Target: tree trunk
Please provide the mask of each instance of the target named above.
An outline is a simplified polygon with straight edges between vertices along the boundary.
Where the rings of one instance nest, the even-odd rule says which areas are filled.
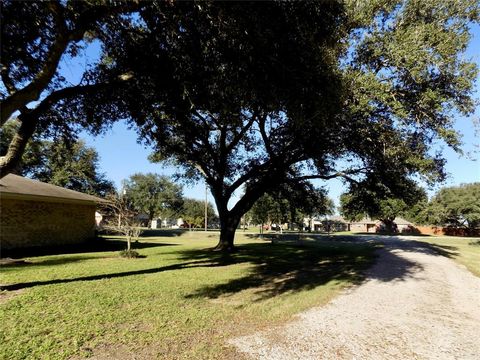
[[[389,233],[389,234],[398,232],[397,231],[396,224],[394,223],[394,219],[388,218],[384,219],[382,219],[383,224],[384,222],[385,228],[385,232]]]
[[[235,232],[240,221],[240,218],[230,217],[225,218],[227,219],[221,219],[221,229],[219,243],[215,246],[214,250],[228,252],[234,251],[234,240]]]
[[[32,117],[23,116],[20,127],[18,131],[14,136],[9,145],[7,152],[4,156],[0,157],[0,178],[3,177],[12,172],[18,167],[21,162],[22,156],[24,152],[26,146],[29,140],[32,136],[35,130],[37,123],[37,119]]]

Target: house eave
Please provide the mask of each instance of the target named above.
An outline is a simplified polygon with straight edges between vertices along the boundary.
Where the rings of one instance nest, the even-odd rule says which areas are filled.
[[[105,201],[97,201],[91,200],[77,199],[57,197],[37,195],[27,194],[10,193],[6,192],[0,192],[0,201],[4,199],[20,200],[29,201],[34,201],[56,203],[63,203],[87,205],[96,205]]]

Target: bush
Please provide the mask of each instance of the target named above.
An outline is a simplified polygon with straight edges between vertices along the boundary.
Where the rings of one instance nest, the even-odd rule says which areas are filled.
[[[124,250],[119,253],[120,257],[129,258],[137,258],[142,257],[137,251],[131,250]]]

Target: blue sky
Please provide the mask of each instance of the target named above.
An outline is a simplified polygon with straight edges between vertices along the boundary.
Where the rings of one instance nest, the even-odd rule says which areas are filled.
[[[99,154],[101,171],[105,172],[108,178],[114,181],[119,188],[121,181],[138,172],[144,173],[151,172],[160,174],[171,175],[175,172],[174,168],[150,163],[147,159],[152,150],[138,143],[138,137],[134,130],[128,129],[125,123],[119,122],[114,125],[112,129],[102,136],[94,137],[84,133],[82,137],[88,145],[95,147]],[[475,114],[469,118],[459,117],[456,120],[455,128],[463,134],[463,148],[465,155],[461,156],[449,148],[443,148],[444,155],[447,160],[446,169],[449,174],[447,181],[433,189],[428,189],[431,196],[439,186],[449,186],[476,181],[480,181],[480,125],[475,126],[473,120],[479,120],[480,114],[478,103],[480,96],[480,85],[477,79],[475,97],[477,101],[477,106]],[[62,74],[73,83],[78,81],[79,69],[83,68],[87,62],[93,62],[98,52],[98,44],[92,44],[89,48],[86,56],[62,62]],[[480,26],[474,26],[472,40],[465,56],[472,59],[480,66]],[[338,204],[339,195],[346,189],[340,180],[331,180],[327,182],[316,182],[317,186],[325,185],[329,192],[329,196]],[[184,186],[184,192],[185,196],[202,199],[206,196],[204,184],[198,184],[190,187]],[[209,200],[213,200],[209,194]]]

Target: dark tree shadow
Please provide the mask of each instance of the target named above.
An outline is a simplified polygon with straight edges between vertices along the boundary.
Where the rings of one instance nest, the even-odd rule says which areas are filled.
[[[2,249],[1,254],[1,258],[5,258],[7,257],[14,258],[35,257],[39,256],[71,254],[90,253],[102,252],[119,251],[126,249],[126,241],[124,240],[103,238],[97,238],[84,243],[78,244],[51,246],[43,246],[23,248],[13,249]],[[177,244],[160,243],[150,242],[132,242],[132,247],[134,250],[154,247],[167,246],[172,246]],[[84,260],[87,258],[79,259],[80,260]],[[66,259],[68,263],[68,258]]]
[[[227,283],[199,288],[196,292],[186,297],[193,297],[217,298],[223,295],[230,295],[248,289],[254,289],[258,300],[269,298],[287,292],[308,290],[327,283],[333,280],[345,280],[355,283],[360,283],[364,278],[363,273],[374,261],[374,245],[365,245],[314,243],[291,244],[285,242],[280,244],[252,244],[240,245],[234,253],[226,254],[196,250],[186,251],[182,254],[184,259],[209,262],[214,266],[225,266],[233,264],[249,263],[253,265],[253,269],[245,276],[227,282]]]
[[[248,275],[217,285],[203,287],[187,297],[215,298],[232,295],[243,290],[253,289],[259,301],[287,292],[308,290],[325,284],[333,280],[347,281],[357,285],[366,279],[376,279],[382,281],[404,281],[423,269],[421,264],[401,256],[396,250],[420,253],[437,256],[453,257],[457,255],[456,247],[434,245],[414,240],[397,237],[378,237],[330,236],[326,235],[312,236],[307,235],[304,240],[298,240],[297,234],[269,234],[263,238],[273,242],[269,244],[250,244],[238,246],[238,252],[231,254],[222,254],[193,250],[183,254],[183,259],[208,261],[217,266],[245,263],[253,264],[253,268]],[[375,262],[374,254],[383,258],[372,267]]]
[[[176,253],[180,255],[179,263],[163,267],[108,274],[103,274],[65,279],[58,279],[6,285],[1,286],[1,290],[17,290],[36,286],[67,283],[78,281],[90,281],[108,278],[118,278],[143,274],[153,274],[166,271],[178,270],[196,267],[210,267],[219,268],[233,264],[250,263],[254,265],[254,269],[248,276],[238,279],[234,279],[226,284],[200,289],[190,297],[196,296],[217,297],[225,293],[232,293],[253,287],[258,288],[263,298],[270,297],[283,292],[310,289],[335,279],[347,279],[353,282],[359,282],[363,279],[362,272],[372,264],[374,247],[370,245],[356,246],[341,244],[311,244],[298,246],[286,244],[273,245],[267,243],[239,245],[238,251],[232,254],[214,252],[209,249],[199,250],[183,250]]]
[[[367,279],[375,279],[383,282],[398,281],[403,281],[414,276],[419,271],[423,270],[423,266],[417,262],[409,260],[396,254],[390,249],[384,248],[378,251],[379,261],[376,262],[375,265],[368,269],[365,275]]]
[[[188,229],[147,229],[149,230],[144,230],[141,236],[142,238],[155,237],[178,237],[188,231]]]
[[[380,241],[391,250],[400,249],[404,251],[411,252],[421,253],[433,255],[438,255],[450,258],[455,258],[458,254],[458,248],[453,246],[440,245],[436,244],[432,244],[417,240],[392,236],[381,238],[377,239]]]
[[[0,285],[0,291],[6,290],[10,291],[23,289],[37,286],[57,284],[62,284],[81,281],[90,281],[115,278],[120,278],[130,276],[149,274],[153,274],[167,271],[183,269],[191,267],[210,266],[209,264],[204,264],[201,262],[186,262],[182,263],[174,264],[162,267],[130,271],[118,273],[104,274],[64,279],[55,279],[51,280],[37,281],[5,285]]]

